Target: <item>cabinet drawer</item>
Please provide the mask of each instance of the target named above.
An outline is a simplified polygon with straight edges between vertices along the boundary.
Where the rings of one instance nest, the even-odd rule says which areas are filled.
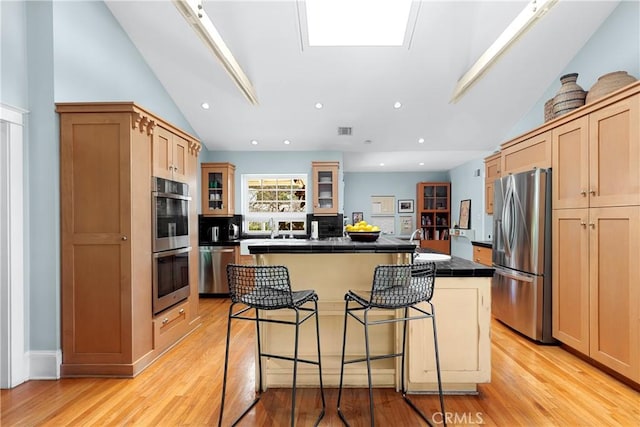
[[[154,333],[154,349],[162,349],[171,345],[177,341],[188,332],[188,325],[189,305],[187,299],[185,302],[167,310],[154,317],[153,323]]]
[[[479,246],[473,246],[473,261],[477,263],[483,264],[487,266],[492,266],[492,250],[488,248]]]

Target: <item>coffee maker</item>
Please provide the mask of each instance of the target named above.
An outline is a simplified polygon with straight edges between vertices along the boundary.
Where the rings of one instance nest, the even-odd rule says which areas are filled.
[[[228,234],[228,240],[235,240],[239,239],[239,227],[238,225],[233,223],[229,223]]]

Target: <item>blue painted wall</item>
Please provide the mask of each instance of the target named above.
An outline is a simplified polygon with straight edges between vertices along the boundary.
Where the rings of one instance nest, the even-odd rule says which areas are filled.
[[[54,1],[54,16],[53,36],[55,49],[54,64],[55,86],[55,102],[112,101],[133,101],[182,129],[195,135],[193,129],[164,89],[162,85],[104,3],[100,1]]]
[[[26,4],[21,1],[0,1],[0,34],[1,38],[0,57],[0,76],[2,76],[0,84],[0,100],[5,104],[26,109],[28,105],[27,94],[27,60],[26,37]]]
[[[376,218],[372,216],[371,203],[371,196],[395,196],[394,218],[395,222],[395,234],[400,236],[400,216],[413,216],[414,230],[416,226],[416,186],[418,182],[449,182],[449,174],[445,172],[434,172],[428,173],[416,172],[360,173],[355,173],[345,173],[344,208],[344,214],[350,224],[352,212],[363,212],[364,218],[369,223],[376,224]],[[397,214],[397,200],[408,199],[414,200],[414,214]]]
[[[584,90],[588,90],[597,81],[598,77],[610,72],[622,70],[640,79],[640,1],[622,1],[609,17],[593,35],[575,57],[568,60],[568,64],[552,83],[532,108],[512,129],[501,143],[513,138],[543,124],[544,120],[544,103],[555,95],[560,87],[560,77],[565,74],[572,73],[578,73],[578,83]]]
[[[450,171],[452,185],[451,208],[452,212],[451,217],[452,222],[459,223],[460,207],[461,200],[471,199],[471,212],[469,228],[475,231],[475,240],[486,240],[485,231],[484,174],[484,163],[483,159],[478,159],[467,163]],[[457,256],[468,259],[472,259],[472,249],[471,240],[466,237],[459,237],[451,236],[451,254]]]
[[[59,185],[59,127],[53,106],[54,100],[54,79],[52,66],[54,51],[52,32],[53,23],[51,2],[27,2],[26,6],[28,26],[27,37],[28,67],[27,71],[29,121],[27,145],[27,164],[25,169],[29,191],[25,198],[28,200],[28,240],[26,245],[28,253],[25,258],[29,272],[29,282],[30,288],[27,292],[31,317],[30,331],[29,344],[31,350],[59,349],[60,343],[60,210]],[[30,31],[35,27],[39,31]]]

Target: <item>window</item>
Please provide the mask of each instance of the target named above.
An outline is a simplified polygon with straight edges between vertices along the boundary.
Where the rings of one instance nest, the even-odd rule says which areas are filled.
[[[248,175],[242,175],[242,188],[244,223],[244,230],[249,234],[259,234],[270,233],[273,227],[280,234],[306,234],[307,195],[306,188],[307,174],[293,175]]]

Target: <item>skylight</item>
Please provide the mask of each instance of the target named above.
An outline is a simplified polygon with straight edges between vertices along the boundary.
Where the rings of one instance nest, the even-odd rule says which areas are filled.
[[[308,41],[308,46],[403,46],[411,9],[411,0],[305,0],[306,10]]]

